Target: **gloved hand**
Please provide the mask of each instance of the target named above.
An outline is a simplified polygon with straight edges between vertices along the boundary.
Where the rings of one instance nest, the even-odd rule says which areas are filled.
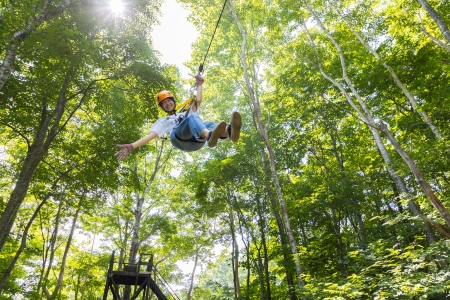
[[[134,148],[132,144],[117,144],[119,145],[115,145],[121,149],[116,153],[114,155],[119,161],[123,161],[131,152]]]
[[[199,86],[200,86],[204,83],[204,79],[200,73],[195,76],[196,81],[196,85]]]

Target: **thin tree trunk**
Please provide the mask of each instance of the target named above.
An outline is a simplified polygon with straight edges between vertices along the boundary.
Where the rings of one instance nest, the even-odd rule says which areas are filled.
[[[128,265],[135,265],[136,263],[137,252],[138,252],[140,242],[139,238],[139,234],[142,216],[142,210],[144,199],[143,197],[137,199],[135,208],[134,213],[134,219],[135,217],[132,238],[129,253]],[[125,300],[129,300],[131,296],[131,285],[126,285],[124,290],[124,294],[123,299]],[[139,197],[139,195],[136,196]]]
[[[234,223],[234,217],[233,212],[230,207],[229,216],[229,220],[230,230],[232,238],[232,263],[233,279],[235,292],[235,296],[236,298],[240,297],[240,291],[239,270],[239,247],[237,243],[235,228]]]
[[[20,246],[11,262],[7,269],[3,275],[3,277],[0,283],[0,295],[1,295],[4,287],[7,282],[12,271],[15,265],[24,249],[25,249],[28,235],[28,232],[31,226],[42,206],[46,203],[50,196],[47,196],[38,206],[31,217],[27,224],[23,233]]]
[[[199,255],[199,250],[197,250],[195,254],[194,265],[190,282],[189,289],[187,295],[187,300],[191,300],[191,296],[194,284],[194,281],[196,269],[198,263]]]
[[[265,126],[262,122],[262,116],[259,103],[255,97],[255,93],[249,78],[246,53],[246,34],[235,12],[233,1],[230,2],[232,15],[238,26],[242,37],[241,56],[242,60],[247,91],[253,105],[253,109],[256,116],[256,120],[258,125],[258,129],[263,140],[269,156],[269,163],[276,192],[279,202],[281,213],[288,238],[291,251],[294,257],[294,261],[296,269],[298,284],[303,287],[305,284],[302,278],[303,272],[297,248],[297,244],[292,231],[286,206],[278,179],[275,162],[275,155],[270,142]]]
[[[425,0],[418,0],[418,1],[430,16],[433,20],[437,23],[440,30],[447,41],[450,42],[450,31],[444,20],[438,12]]]
[[[392,161],[388,152],[384,144],[381,139],[379,132],[374,127],[370,127],[376,145],[385,163],[388,173],[393,181],[395,185],[400,192],[400,198],[404,199],[409,196],[409,192],[404,181],[397,173],[397,172],[393,166]],[[427,240],[430,244],[436,242],[437,239],[429,225],[426,222],[425,225],[424,232],[427,238]],[[416,216],[421,216],[420,208],[416,202],[412,199],[409,199],[408,203],[408,207],[411,212]],[[425,222],[427,221],[424,219]]]
[[[235,195],[233,193],[232,197],[234,204],[235,209],[237,213],[238,217],[239,232],[241,237],[242,242],[245,248],[246,256],[245,254],[246,260],[247,272],[246,283],[247,281],[246,288],[246,299],[249,299],[250,295],[250,278],[251,274],[250,269],[250,246],[249,237],[251,234],[249,227],[248,229],[248,224],[246,224],[245,218],[239,205]],[[247,231],[247,234],[244,233],[243,227],[245,227]],[[239,276],[237,276],[238,283],[239,285]],[[239,256],[239,252],[234,254]],[[238,264],[236,269],[238,272]],[[251,237],[255,240],[257,238]]]
[[[414,96],[401,81],[398,77],[396,73],[379,55],[361,36],[352,26],[348,20],[340,13],[338,13],[342,18],[352,32],[360,42],[383,66],[390,74],[394,82],[402,91],[408,100],[414,110],[420,115],[430,128],[434,134],[438,138],[442,138],[442,134],[439,130],[434,124],[428,114],[420,108]]]
[[[450,52],[450,46],[448,45],[444,42],[434,36],[430,33],[429,33],[425,27],[425,26],[422,21],[422,18],[419,11],[419,14],[418,14],[421,24],[421,29],[424,34],[428,37],[435,43],[441,47],[442,47],[448,51]]]
[[[22,232],[22,237],[20,246],[10,264],[4,274],[2,279],[0,283],[0,296],[4,287],[7,282],[12,271],[20,256],[24,249],[25,249],[29,230],[32,224],[38,215],[43,205],[47,203],[47,200],[51,197],[52,193],[48,193],[37,207],[33,213],[26,226],[23,233]],[[55,189],[57,185],[61,178],[67,175],[73,168],[71,167],[58,177],[52,185],[51,190]]]
[[[332,78],[324,71],[314,42],[305,24],[303,24],[304,30],[312,44],[314,51],[315,51],[319,70],[324,77],[335,85],[341,92],[343,94],[350,105],[358,114],[364,123],[368,125],[371,131],[377,146],[384,160],[391,177],[401,192],[403,197],[405,197],[409,194],[403,181],[397,174],[391,163],[390,157],[382,141],[376,124],[367,106],[355,88],[347,73],[347,69],[343,53],[339,45],[327,30],[323,24],[309,7],[306,8],[316,20],[321,28],[333,44],[337,50],[339,55],[342,69],[343,77],[353,94],[357,99],[364,112],[364,113],[358,108],[342,85]],[[415,216],[419,216],[418,207],[413,200],[409,200],[409,207]],[[433,235],[430,228],[426,226],[425,229],[425,233],[430,243],[436,241],[431,239],[433,239]]]
[[[80,300],[83,300],[86,288],[87,283],[89,280],[90,271],[92,263],[92,260],[94,248],[96,236],[96,232],[94,232],[94,235],[93,240],[91,246],[89,261],[89,262],[85,277],[83,281],[83,285],[80,295]]]
[[[380,127],[382,132],[388,139],[395,149],[407,164],[415,177],[416,180],[419,185],[431,203],[436,209],[449,227],[450,227],[450,215],[449,211],[445,208],[441,202],[433,192],[431,187],[424,177],[419,168],[411,158],[392,135],[383,121],[380,121]],[[445,232],[450,233],[449,228]]]
[[[267,245],[265,237],[265,233],[262,233],[262,240],[264,259],[264,269],[265,277],[266,283],[265,281],[266,286],[267,300],[271,300],[271,289],[270,280],[269,263],[269,259]]]
[[[261,254],[261,246],[259,247],[257,246],[257,242],[258,241],[254,240],[254,244],[256,249],[256,255],[257,255],[256,259],[257,265],[256,270],[257,270],[259,286],[260,294],[260,299],[262,300],[266,300],[267,298],[266,294],[264,270]]]
[[[332,229],[336,237],[337,251],[339,258],[339,260],[337,264],[341,272],[341,278],[345,279],[348,275],[347,267],[345,263],[345,254],[346,252],[344,244],[342,240],[341,226],[341,222],[342,218],[339,212],[338,214],[335,209],[331,206],[331,212],[330,216]],[[343,158],[337,151],[336,140],[332,132],[332,126],[326,121],[326,122],[330,132],[330,137],[332,141],[333,147],[332,151],[335,157],[340,171],[345,179],[346,177],[344,165]],[[319,148],[314,154],[316,158],[323,167],[325,176],[327,182],[330,177],[335,176],[327,165],[326,159],[322,145],[320,145],[316,148]],[[355,206],[359,208],[359,203],[356,201]],[[332,194],[332,192],[328,190],[328,194]]]
[[[340,227],[341,217],[336,213],[335,209],[331,208],[331,214],[333,222],[333,225],[336,236],[337,246],[337,250],[339,257],[340,263],[338,263],[341,273],[341,278],[345,280],[348,276],[348,272],[347,267],[345,263],[346,258],[345,260],[346,251],[342,240],[341,225]]]
[[[119,255],[118,270],[122,271],[123,269],[124,262],[125,258],[125,248],[128,243],[129,234],[128,234],[130,222],[130,219],[127,218],[125,224],[125,228],[123,231],[123,237],[120,237],[120,241],[122,242],[122,245],[119,251]],[[119,219],[117,224],[121,224],[120,223]]]
[[[265,281],[261,284],[261,288],[265,288],[264,293],[261,294],[263,300],[264,299],[271,300],[270,277],[268,265],[268,252],[266,242],[265,229],[266,231],[266,224],[265,219],[263,215],[263,206],[259,197],[255,200],[257,201],[257,210],[259,221],[258,219],[258,224],[261,237],[261,242],[263,249],[264,260],[263,269],[263,273]],[[258,260],[260,257],[260,252],[258,248]]]
[[[333,152],[338,166],[342,175],[348,183],[349,181],[344,164],[344,158],[338,132],[335,127],[332,123],[328,121],[326,116],[322,115],[323,120],[327,125],[329,129],[329,135],[332,142]],[[360,210],[360,204],[356,197],[352,194],[351,200],[354,204],[354,212],[353,214],[357,220],[355,228],[355,232],[361,237],[361,241],[363,245],[367,245],[367,240],[365,231],[365,227]],[[338,238],[338,244],[342,244],[341,238],[339,233]],[[348,217],[351,222],[353,220],[348,212]],[[338,141],[339,143],[340,146],[338,146]],[[323,164],[325,167],[325,162]]]
[[[65,271],[68,254],[70,249],[77,222],[79,214],[81,210],[81,203],[82,201],[80,200],[74,217],[73,218],[70,232],[67,243],[66,244],[63,256],[61,262],[61,266],[56,286],[51,296],[51,299],[57,299],[59,294],[62,287]]]
[[[289,299],[292,300],[296,300],[297,298],[295,290],[295,286],[290,266],[291,266],[293,262],[290,254],[288,242],[286,236],[284,227],[282,219],[279,212],[279,208],[276,202],[275,198],[269,185],[269,177],[266,156],[262,147],[261,148],[261,153],[265,178],[265,187],[271,206],[277,225],[280,240],[282,247],[283,258],[283,262],[286,274],[286,279],[288,287]]]
[[[150,187],[154,181],[156,175],[161,166],[159,165],[160,161],[163,151],[164,145],[164,140],[161,145],[160,150],[154,164],[154,167],[146,186],[145,190],[143,192],[141,197],[139,194],[139,190],[135,192],[136,201],[135,206],[133,213],[134,217],[134,222],[132,238],[129,254],[128,264],[132,265],[136,264],[137,253],[138,253],[140,243],[141,243],[139,236],[141,226],[141,222],[143,213],[143,206],[146,195]],[[124,291],[123,300],[129,300],[131,296],[131,285],[126,285]],[[137,169],[135,166],[135,172],[137,175]]]
[[[128,264],[135,264],[140,242],[139,239],[139,234],[142,217],[142,210],[144,199],[145,198],[139,198],[136,202],[136,207],[134,213],[135,219],[131,244],[129,255]]]
[[[79,108],[83,102],[90,88],[95,84],[97,80],[92,81],[83,92],[76,93],[70,97],[66,95],[72,75],[72,68],[70,68],[65,77],[61,88],[59,98],[56,103],[54,109],[48,114],[47,109],[48,104],[44,99],[42,102],[42,111],[40,123],[36,130],[33,142],[29,145],[26,157],[23,163],[13,190],[2,214],[0,217],[0,252],[1,252],[11,231],[13,225],[17,214],[21,205],[25,198],[35,171],[40,163],[46,155],[51,144],[54,139],[65,126],[75,110]],[[61,127],[61,120],[65,111],[65,107],[68,101],[72,98],[78,97],[82,93],[81,99],[75,109]]]
[[[250,299],[250,280],[251,276],[250,259],[250,241],[248,240],[247,241],[245,244],[246,258],[247,271],[246,282],[246,293],[245,297],[246,299]],[[249,238],[249,236],[247,234],[247,239],[250,239]],[[243,236],[242,239],[243,240],[244,240]]]
[[[77,281],[76,285],[75,290],[74,300],[78,300],[79,289],[81,285],[81,274],[78,274],[77,277]]]
[[[37,287],[37,293],[40,294],[39,291],[41,287],[47,298],[50,297],[50,293],[44,288],[48,282],[49,275],[52,268],[53,262],[55,255],[55,249],[56,239],[58,235],[59,229],[59,225],[61,214],[62,205],[62,201],[59,200],[57,213],[55,218],[54,227],[49,243],[50,243],[45,250],[45,257],[43,265],[44,274],[39,283]],[[47,265],[45,262],[47,258],[48,252],[50,252],[48,259]],[[46,266],[46,271],[45,269]]]
[[[365,244],[364,248],[368,244],[366,232],[364,223],[361,212],[358,207],[358,210],[356,214],[357,223],[360,229],[359,232],[361,238],[361,242],[364,246]]]
[[[54,18],[60,16],[69,5],[71,1],[66,0],[64,4],[61,4],[54,7],[51,12],[49,11],[52,0],[46,0],[40,13],[37,17],[31,17],[25,29],[19,30],[13,35],[10,42],[8,47],[5,52],[5,56],[3,60],[0,64],[0,91],[1,91],[8,78],[13,71],[19,45],[23,42],[23,40],[31,34],[38,27],[45,22],[47,22]]]

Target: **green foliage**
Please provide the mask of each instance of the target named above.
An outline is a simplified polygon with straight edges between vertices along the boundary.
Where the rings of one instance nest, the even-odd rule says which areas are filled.
[[[373,118],[385,121],[403,149],[407,151],[446,208],[450,208],[449,149],[449,52],[430,39],[424,32],[445,41],[437,25],[418,2],[350,1],[233,1],[247,38],[246,53],[249,78],[245,78],[241,55],[242,37],[227,4],[212,44],[211,39],[223,1],[181,1],[191,12],[190,18],[199,31],[189,68],[195,70],[211,45],[205,66],[206,72],[202,108],[203,120],[229,120],[231,111],[239,110],[244,120],[240,142],[220,141],[217,147],[186,154],[172,148],[167,141],[158,140],[132,152],[123,164],[114,159],[115,145],[140,139],[160,114],[153,97],[161,89],[173,90],[178,100],[187,96],[175,66],[160,65],[148,34],[158,18],[160,1],[132,1],[121,19],[106,13],[104,1],[73,2],[62,14],[39,25],[18,47],[15,68],[0,93],[0,212],[4,211],[25,164],[42,122],[67,97],[61,120],[55,123],[57,135],[43,150],[7,241],[0,253],[0,281],[18,251],[25,229],[33,213],[37,213],[26,238],[26,244],[1,293],[4,298],[44,299],[55,290],[71,225],[77,206],[81,207],[74,240],[70,246],[63,282],[56,299],[93,299],[102,294],[110,256],[114,250],[118,261],[127,263],[137,223],[138,255],[153,253],[160,274],[186,298],[194,276],[191,299],[268,299],[287,299],[291,275],[297,298],[310,299],[443,299],[450,294],[448,238],[432,228],[410,207],[416,204],[422,216],[441,224],[445,223],[422,192],[410,170],[391,145],[382,139],[391,160],[387,165],[375,143],[373,133],[355,109],[366,108]],[[304,286],[298,284],[289,243],[282,244],[282,234],[286,233],[268,159],[245,84],[248,79],[262,113],[261,118],[275,154],[274,163],[299,255]],[[3,59],[13,34],[23,29],[42,7],[43,1],[1,1],[0,16],[0,53]],[[415,109],[383,63],[389,65],[419,104]],[[238,249],[240,297],[234,281],[232,244]],[[449,25],[449,3],[429,1]],[[392,180],[393,169],[409,191],[403,194]],[[443,136],[437,137],[421,114],[425,111]],[[358,32],[380,57],[373,56],[354,34]],[[180,265],[199,259],[195,275],[191,264],[186,268]],[[348,79],[344,76],[341,58],[344,58]],[[349,105],[344,90],[356,106]],[[330,35],[343,52],[341,57]],[[310,38],[301,25],[306,24]],[[319,19],[329,34],[319,26]]]
[[[407,246],[402,249],[397,247],[393,248],[383,240],[373,242],[366,250],[357,250],[349,252],[349,264],[358,265],[358,272],[351,274],[344,280],[336,280],[331,276],[325,276],[323,281],[315,277],[305,277],[307,283],[304,288],[304,294],[311,298],[332,299],[431,299],[442,297],[449,294],[448,277],[448,272],[442,267],[448,264],[447,254],[448,242],[444,241],[434,244],[427,248],[414,244]]]
[[[226,257],[222,255],[216,262],[212,262],[208,264],[208,268],[202,275],[199,279],[199,284],[195,289],[193,294],[193,298],[202,298],[222,300],[229,299],[234,299],[234,288],[230,284],[232,281],[232,276],[231,269],[229,266],[229,262]]]

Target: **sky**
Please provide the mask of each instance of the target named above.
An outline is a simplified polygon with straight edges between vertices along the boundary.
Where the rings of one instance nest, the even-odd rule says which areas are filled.
[[[165,0],[161,8],[162,15],[159,26],[154,27],[152,35],[154,47],[161,55],[160,59],[162,64],[174,64],[178,67],[183,78],[187,78],[189,73],[195,74],[196,70],[190,70],[182,64],[189,60],[191,55],[191,46],[197,37],[197,29],[186,20],[190,12],[182,8],[181,4],[177,3],[176,0]]]

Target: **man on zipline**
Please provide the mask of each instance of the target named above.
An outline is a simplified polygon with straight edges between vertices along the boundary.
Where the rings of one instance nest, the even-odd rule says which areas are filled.
[[[164,134],[169,133],[171,142],[174,147],[183,151],[188,152],[196,151],[203,147],[206,142],[209,147],[215,147],[219,139],[224,139],[229,138],[234,142],[238,141],[240,134],[241,122],[241,115],[237,112],[233,112],[231,116],[230,125],[223,121],[217,123],[209,121],[203,122],[200,117],[200,111],[199,107],[202,101],[202,85],[205,79],[199,74],[195,77],[197,87],[196,102],[192,103],[187,112],[178,113],[176,110],[176,103],[172,94],[168,91],[162,91],[157,94],[157,102],[160,108],[166,112],[167,116],[161,118],[156,121],[150,129],[148,135],[131,144],[120,144],[116,146],[121,149],[115,155],[118,160],[122,161],[129,155],[131,151],[145,144],[158,137],[162,137]]]

